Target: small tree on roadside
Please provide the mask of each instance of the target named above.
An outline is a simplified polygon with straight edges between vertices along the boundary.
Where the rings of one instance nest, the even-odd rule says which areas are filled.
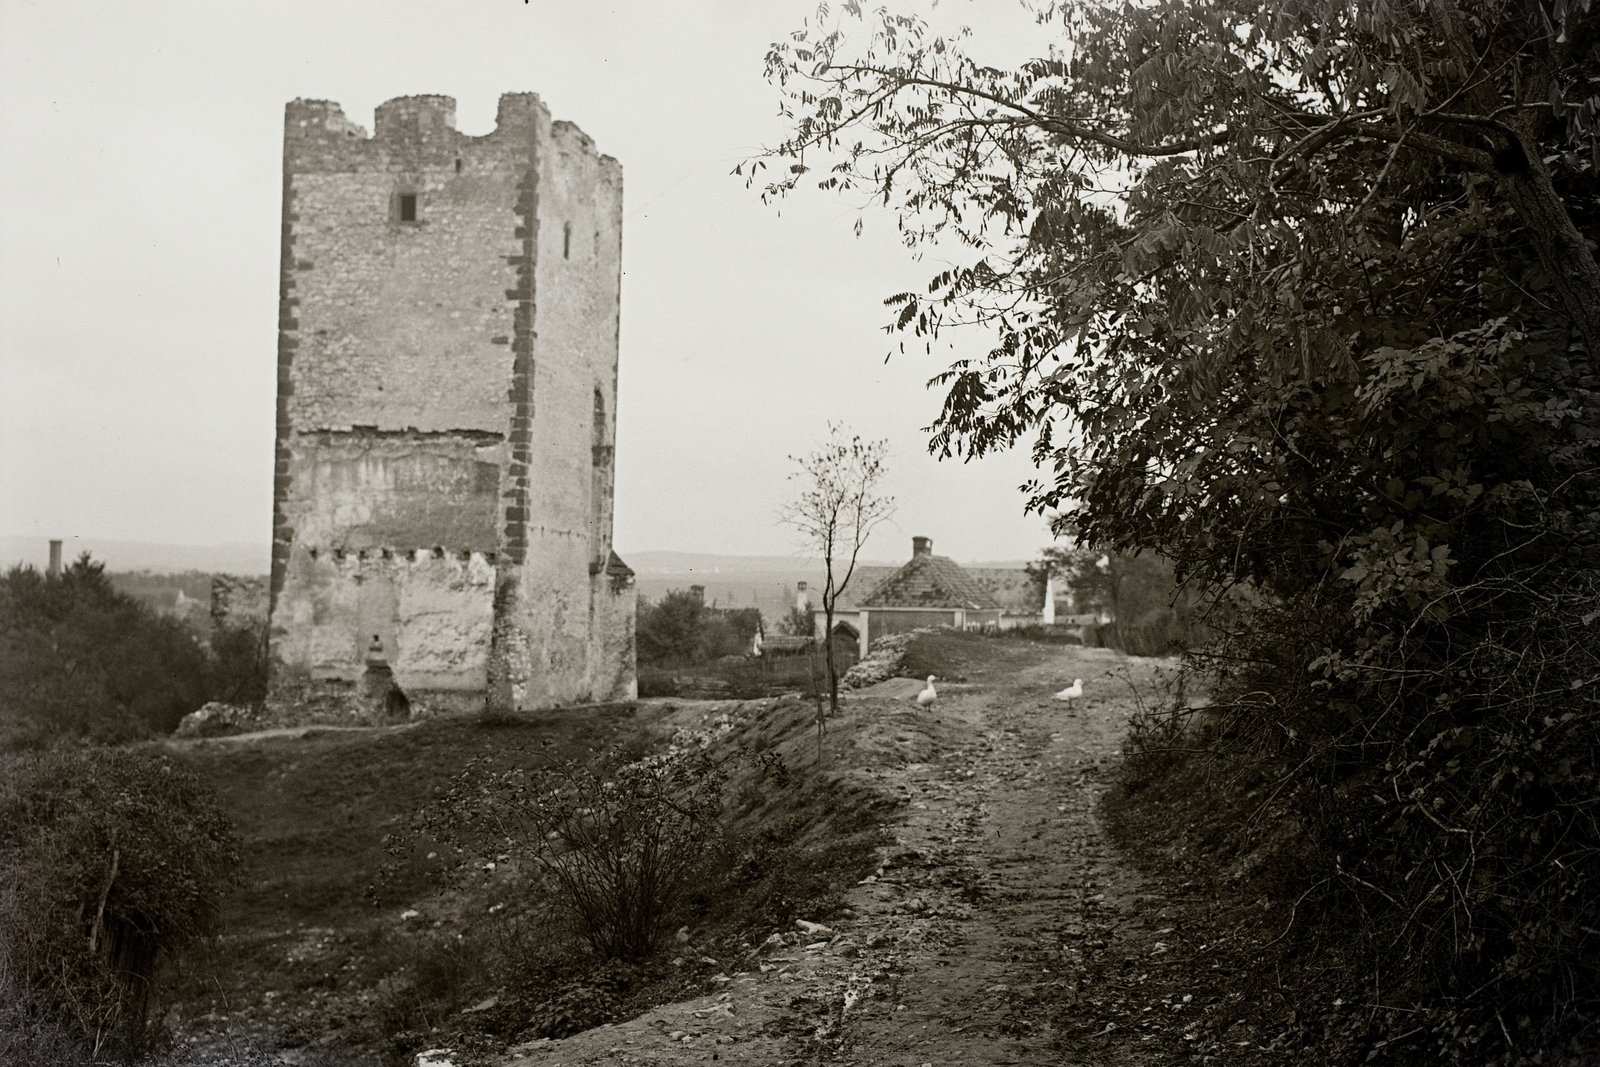
[[[887,440],[867,441],[830,422],[828,442],[806,457],[791,457],[801,469],[790,477],[800,483],[799,494],[780,511],[783,521],[795,528],[824,562],[825,576],[821,597],[825,620],[823,637],[829,685],[829,712],[837,714],[839,673],[832,639],[835,606],[852,578],[861,549],[872,530],[894,512],[894,498],[876,492],[886,475]]]

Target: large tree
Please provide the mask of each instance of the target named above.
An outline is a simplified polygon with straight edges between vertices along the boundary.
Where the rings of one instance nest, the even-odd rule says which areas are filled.
[[[936,379],[948,392],[932,441],[942,454],[977,454],[1033,436],[1036,459],[1054,473],[1031,487],[1035,507],[1060,509],[1084,538],[1113,546],[1155,545],[1206,577],[1296,586],[1334,562],[1348,564],[1384,529],[1444,569],[1454,528],[1420,503],[1445,495],[1467,510],[1494,484],[1521,484],[1550,459],[1549,427],[1582,403],[1563,331],[1600,353],[1600,275],[1584,233],[1594,201],[1596,22],[1580,4],[1251,2],[1217,5],[1168,1],[1141,5],[1051,4],[1040,16],[1056,37],[1048,55],[1010,71],[984,66],[913,18],[846,4],[839,22],[798,32],[768,53],[768,75],[783,88],[793,136],[768,156],[788,165],[766,192],[782,196],[816,173],[823,188],[866,189],[897,210],[908,241],[970,245],[969,263],[934,276],[926,292],[893,295],[898,329],[926,337],[960,321],[992,326],[999,340],[987,357],[960,362]],[[1421,441],[1433,421],[1462,426],[1469,440]],[[1587,461],[1563,455],[1569,474]]]
[[[767,63],[792,122],[790,138],[754,166],[784,165],[766,193],[782,197],[814,179],[826,189],[867,191],[896,212],[907,240],[965,261],[889,301],[902,335],[926,339],[963,322],[993,330],[993,348],[936,376],[946,395],[931,441],[941,455],[975,455],[1030,439],[1042,475],[1029,486],[1031,506],[1058,511],[1058,529],[1107,550],[1157,549],[1185,575],[1242,589],[1252,615],[1214,659],[1214,731],[1187,734],[1195,768],[1226,768],[1238,790],[1216,809],[1251,813],[1237,831],[1286,817],[1295,829],[1271,844],[1302,922],[1361,920],[1283,951],[1347,943],[1374,988],[1404,991],[1428,1040],[1514,1044],[1496,1020],[1514,1004],[1557,1034],[1580,1032],[1599,1004],[1600,785],[1588,770],[1600,754],[1595,596],[1600,595],[1600,272],[1596,265],[1600,16],[1581,0],[1149,2],[1119,6],[1066,1],[1040,10],[1049,52],[1012,70],[985,66],[914,18],[846,4],[838,17],[772,46]]]

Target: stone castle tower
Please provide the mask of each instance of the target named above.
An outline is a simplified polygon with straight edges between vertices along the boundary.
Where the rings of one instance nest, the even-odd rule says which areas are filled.
[[[270,621],[271,703],[287,711],[398,715],[479,708],[521,709],[635,696],[633,574],[611,549],[619,312],[622,181],[620,166],[571,123],[553,122],[536,94],[502,95],[495,131],[477,138],[456,131],[452,97],[406,96],[378,106],[372,137],[328,101],[295,100],[286,108],[274,513]]]

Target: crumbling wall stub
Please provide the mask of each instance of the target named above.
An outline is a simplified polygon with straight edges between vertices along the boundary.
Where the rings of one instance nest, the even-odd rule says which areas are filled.
[[[591,582],[594,623],[591,629],[593,643],[589,658],[593,668],[591,685],[597,699],[611,701],[636,699],[638,695],[636,665],[636,624],[637,590],[631,574],[609,569],[596,574]]]
[[[325,700],[340,699],[351,718],[371,718],[379,709],[366,706],[365,680],[375,660],[381,660],[407,698],[414,714],[425,715],[435,710],[458,710],[464,703],[480,706],[487,679],[488,652],[493,620],[494,566],[483,553],[458,554],[424,551],[405,553],[377,551],[326,554],[294,553],[272,626],[276,655],[287,678],[295,680],[290,698],[301,699],[309,688]]]

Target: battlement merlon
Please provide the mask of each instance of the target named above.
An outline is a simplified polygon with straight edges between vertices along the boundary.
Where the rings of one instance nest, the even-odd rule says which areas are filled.
[[[286,140],[365,140],[369,136],[364,128],[348,120],[338,102],[297,98],[286,105],[285,124]]]
[[[536,93],[505,93],[499,99],[495,131],[481,137],[464,134],[455,128],[456,99],[442,95],[412,95],[387,100],[375,109],[374,135],[369,136],[364,128],[348,120],[337,101],[297,99],[287,105],[285,119],[285,166],[291,172],[321,172],[365,169],[380,160],[395,159],[442,164],[474,146],[547,140],[554,126],[549,112]]]

